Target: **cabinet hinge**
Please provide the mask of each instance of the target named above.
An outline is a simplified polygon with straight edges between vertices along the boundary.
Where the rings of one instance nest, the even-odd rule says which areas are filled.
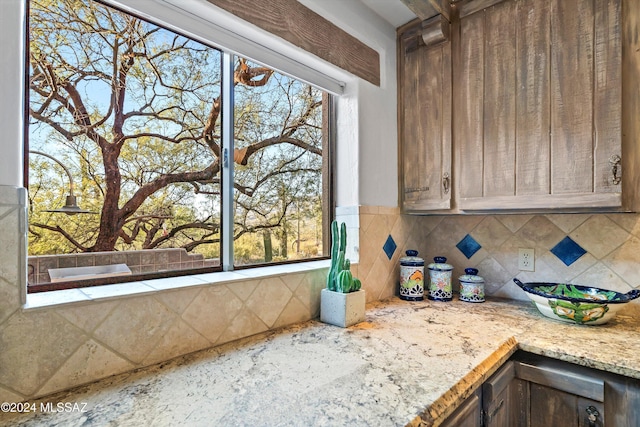
[[[609,162],[611,166],[611,172],[613,177],[612,181],[614,185],[616,185],[620,184],[622,175],[621,172],[621,158],[619,155],[615,154],[610,157]]]

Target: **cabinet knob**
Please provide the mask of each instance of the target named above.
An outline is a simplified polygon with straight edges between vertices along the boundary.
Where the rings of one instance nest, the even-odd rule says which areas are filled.
[[[593,406],[587,406],[586,411],[589,423],[589,427],[596,427],[596,423],[598,418],[600,415],[599,411]]]
[[[448,172],[445,172],[443,176],[443,185],[444,193],[447,194],[449,193],[450,185],[450,178]]]

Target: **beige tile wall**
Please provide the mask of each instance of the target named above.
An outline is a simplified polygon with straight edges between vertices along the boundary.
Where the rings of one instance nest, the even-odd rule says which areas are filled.
[[[47,394],[115,374],[167,360],[174,357],[319,316],[319,294],[326,281],[326,269],[229,284],[209,285],[158,292],[150,295],[24,311],[19,309],[7,315],[0,325],[0,401],[18,401]]]
[[[20,300],[20,243],[24,236],[20,229],[20,210],[14,190],[0,187],[0,401],[21,401],[47,394],[271,329],[317,317],[319,313],[319,296],[326,279],[326,269],[226,284],[192,286],[131,297],[37,309],[23,310]],[[401,216],[397,208],[362,206],[352,224],[351,231],[359,230],[359,241],[355,242],[359,263],[354,266],[354,274],[362,279],[368,302],[396,295],[399,259],[407,249],[417,249],[428,262],[436,255],[444,255],[455,268],[454,277],[459,276],[465,267],[476,266],[486,281],[488,295],[525,299],[524,295],[510,280],[516,275],[524,280],[572,281],[588,284],[595,284],[625,292],[640,284],[640,216],[632,214],[568,215],[420,216]],[[589,251],[569,268],[548,251],[567,234]],[[517,270],[517,247],[533,247],[536,251],[536,272],[523,274]],[[483,247],[468,260],[455,246],[469,232]],[[390,234],[398,246],[390,260],[381,248]]]
[[[0,186],[0,402],[19,402],[144,366],[167,360],[171,358],[286,325],[319,317],[319,295],[326,282],[326,268],[225,284],[193,286],[116,299],[94,301],[24,310],[21,303],[21,276],[20,259],[26,260],[26,252],[21,253],[20,242],[25,237],[20,217],[24,214],[24,206],[19,203],[19,189]]]
[[[453,278],[463,275],[465,267],[476,267],[486,283],[487,295],[526,300],[526,295],[511,281],[516,276],[524,281],[567,281],[578,284],[597,286],[624,292],[640,286],[640,214],[588,214],[415,216],[401,215],[398,208],[362,206],[360,210],[360,258],[359,271],[370,301],[397,294],[399,261],[407,249],[416,249],[427,264],[437,255],[444,255],[454,267]],[[588,252],[568,267],[549,250],[567,235]],[[518,248],[535,248],[535,272],[523,272],[518,270],[517,260]],[[468,233],[483,247],[468,260],[456,246]],[[382,248],[389,235],[396,241],[397,248],[390,261]],[[633,308],[640,307],[637,299]]]

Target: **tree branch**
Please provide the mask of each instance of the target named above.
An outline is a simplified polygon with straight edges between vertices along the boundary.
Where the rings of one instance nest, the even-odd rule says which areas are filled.
[[[52,231],[59,233],[63,236],[72,244],[77,248],[83,252],[85,252],[89,249],[87,247],[81,244],[75,239],[67,232],[58,225],[54,227],[49,225],[31,222],[29,225],[35,227]]]
[[[212,233],[208,235],[215,234],[219,232],[219,225],[217,224],[201,222],[193,222],[186,224],[182,224],[169,230],[167,234],[152,241],[150,245],[145,248],[149,248],[148,249],[157,247],[164,242],[169,240],[175,237],[179,233],[183,232],[187,230],[196,230],[194,229],[211,231]],[[193,248],[187,250],[189,251],[193,249]]]
[[[247,165],[250,156],[264,148],[280,144],[290,144],[301,148],[316,155],[322,155],[322,150],[297,138],[282,136],[278,136],[262,140],[259,142],[240,149],[236,149],[234,152],[234,161],[239,164],[243,165]]]
[[[197,181],[210,179],[218,173],[219,169],[219,163],[217,159],[204,170],[171,174],[164,174],[139,188],[129,200],[124,205],[119,211],[122,216],[125,220],[135,212],[150,195],[162,188],[174,183]]]

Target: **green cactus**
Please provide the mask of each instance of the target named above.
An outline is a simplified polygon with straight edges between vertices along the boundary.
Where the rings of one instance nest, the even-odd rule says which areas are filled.
[[[331,266],[327,278],[327,289],[331,291],[346,293],[358,291],[361,287],[361,281],[353,277],[350,271],[350,261],[345,257],[346,245],[346,224],[342,223],[339,230],[337,221],[334,220],[331,225],[332,242],[331,249]]]
[[[348,293],[350,292],[353,279],[351,272],[347,270],[343,270],[338,274],[336,282],[336,286],[337,292]]]

